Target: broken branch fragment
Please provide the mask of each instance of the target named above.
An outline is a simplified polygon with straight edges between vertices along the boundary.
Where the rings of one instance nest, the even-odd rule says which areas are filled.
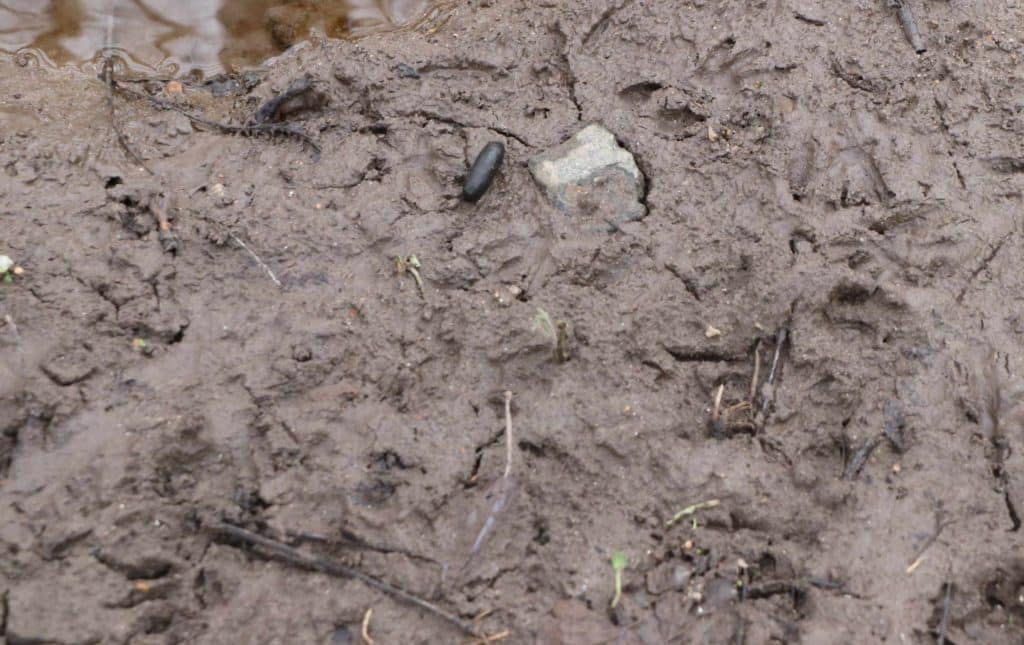
[[[211,523],[206,526],[207,530],[222,539],[228,539],[257,548],[287,563],[302,569],[317,571],[334,576],[354,579],[397,599],[413,605],[443,619],[471,636],[479,636],[472,627],[453,614],[400,588],[348,566],[325,558],[310,556],[286,544],[232,524],[222,523]]]
[[[907,0],[889,0],[889,4],[890,8],[896,9],[898,16],[907,39],[910,43],[917,54],[921,54],[927,51],[923,37],[917,24]]]

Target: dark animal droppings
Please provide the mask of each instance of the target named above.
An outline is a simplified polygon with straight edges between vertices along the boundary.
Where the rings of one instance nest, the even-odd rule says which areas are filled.
[[[499,142],[493,141],[486,144],[475,160],[466,179],[462,193],[463,199],[472,202],[478,201],[484,194],[490,186],[497,171],[501,165],[505,152],[505,146]]]
[[[400,63],[395,68],[399,77],[404,78],[420,79],[420,74],[416,68],[404,63]]]

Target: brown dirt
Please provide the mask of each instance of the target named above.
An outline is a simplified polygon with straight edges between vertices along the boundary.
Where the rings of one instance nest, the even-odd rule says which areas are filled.
[[[1001,0],[912,2],[930,49],[917,58],[884,1],[476,1],[460,3],[442,30],[308,45],[278,60],[250,94],[223,98],[189,86],[180,104],[209,118],[245,122],[261,102],[308,73],[329,101],[324,108],[289,116],[323,148],[319,159],[298,140],[213,133],[140,100],[118,97],[115,123],[155,175],[140,170],[118,145],[103,84],[82,75],[0,62],[0,249],[27,269],[13,284],[1,284],[0,380],[0,639],[10,643],[356,643],[366,609],[376,643],[461,643],[469,640],[437,618],[355,582],[302,571],[206,530],[225,520],[353,565],[427,598],[467,620],[487,610],[486,632],[512,631],[508,643],[932,642],[1024,642],[1024,555],[1019,532],[1024,466],[1019,408],[1024,363],[1020,216],[1024,181],[1024,84],[1020,79],[1024,10]],[[596,120],[605,124],[636,157],[648,180],[647,217],[608,234],[549,208],[526,168],[527,160]],[[504,390],[514,392],[516,493],[475,558],[466,561],[504,465]],[[460,183],[473,156],[490,139],[508,145],[505,170],[479,205],[459,202]],[[530,329],[538,307],[571,324],[571,360],[555,363],[549,342]],[[621,605],[610,612],[615,551],[630,555]],[[412,254],[421,259],[425,300],[394,259]],[[741,408],[753,377],[755,351],[761,358],[758,417]],[[668,528],[665,522],[684,506],[712,499],[722,502]],[[729,416],[711,433],[711,403],[720,385]],[[782,329],[788,332],[772,387],[765,384]],[[283,285],[279,289],[236,239],[256,253]],[[171,233],[158,234],[157,211],[170,216]],[[296,540],[294,531],[327,537],[331,544]]]

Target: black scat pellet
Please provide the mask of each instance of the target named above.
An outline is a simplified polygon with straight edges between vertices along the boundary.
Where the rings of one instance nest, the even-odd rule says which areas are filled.
[[[496,173],[500,167],[504,157],[505,151],[504,145],[499,142],[493,141],[486,144],[476,158],[465,181],[462,193],[463,199],[472,202],[478,201],[485,193],[491,184]]]
[[[420,79],[420,74],[416,68],[404,63],[399,63],[395,68],[399,77],[404,78]]]

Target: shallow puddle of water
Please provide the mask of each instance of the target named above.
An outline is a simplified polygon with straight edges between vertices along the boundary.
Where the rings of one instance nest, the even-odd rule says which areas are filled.
[[[200,73],[209,75],[255,65],[314,33],[335,37],[348,37],[410,26],[425,18],[435,17],[443,3],[437,0],[0,0],[0,52],[27,60],[37,59],[43,64],[89,66],[106,52],[115,52],[135,67],[164,74]]]

